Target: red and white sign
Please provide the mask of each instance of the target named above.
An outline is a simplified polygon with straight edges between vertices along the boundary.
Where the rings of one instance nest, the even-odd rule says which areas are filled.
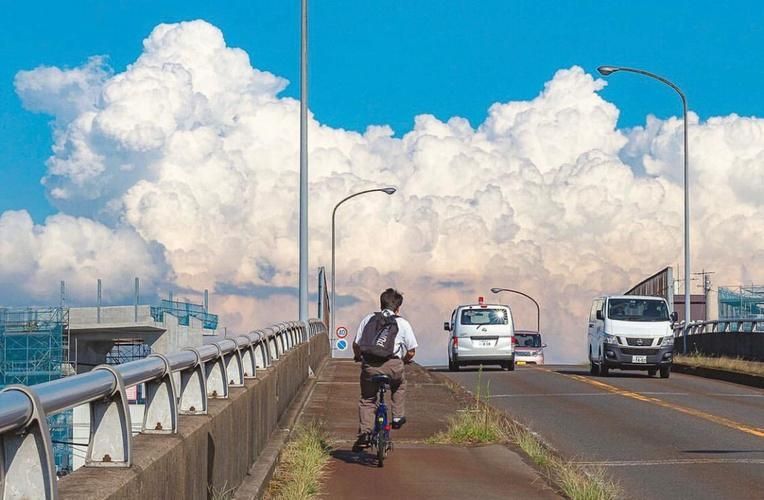
[[[346,327],[341,326],[336,329],[336,336],[341,339],[346,337],[348,335],[348,331]]]

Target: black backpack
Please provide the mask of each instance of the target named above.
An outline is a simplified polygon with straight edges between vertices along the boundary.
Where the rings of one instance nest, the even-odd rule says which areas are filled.
[[[360,339],[358,343],[363,358],[367,361],[382,361],[390,359],[394,357],[395,349],[395,343],[398,332],[397,316],[393,315],[387,316],[380,312],[375,314],[370,318],[363,331]]]

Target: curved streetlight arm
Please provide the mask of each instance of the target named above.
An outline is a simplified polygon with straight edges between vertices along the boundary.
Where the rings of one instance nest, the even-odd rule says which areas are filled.
[[[540,306],[538,302],[534,298],[527,294],[523,292],[517,290],[505,288],[492,288],[491,290],[493,293],[506,292],[516,293],[525,297],[532,301],[535,305],[537,309],[537,332],[540,333]]]
[[[360,191],[352,194],[339,201],[334,207],[332,212],[331,233],[331,293],[330,316],[330,332],[329,336],[331,344],[330,349],[332,354],[334,351],[334,339],[336,334],[335,315],[335,226],[335,220],[337,209],[345,202],[355,197],[372,192],[383,192],[390,195],[396,192],[396,188],[392,187],[377,188]]]
[[[687,328],[690,322],[691,316],[690,263],[690,237],[689,220],[690,216],[688,148],[688,112],[686,96],[678,86],[669,80],[651,72],[635,68],[611,66],[601,66],[597,69],[603,76],[607,76],[615,72],[622,71],[639,74],[657,80],[673,89],[681,97],[683,112],[684,168],[684,267],[685,293],[684,305],[685,313],[685,326],[683,330],[683,352],[687,353]]]

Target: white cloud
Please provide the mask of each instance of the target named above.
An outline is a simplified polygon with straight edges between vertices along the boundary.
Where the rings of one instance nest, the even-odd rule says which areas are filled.
[[[606,83],[575,67],[558,71],[534,100],[493,104],[484,123],[475,128],[458,116],[443,122],[428,114],[416,117],[413,129],[398,140],[387,126],[374,126],[361,133],[331,128],[310,119],[311,267],[330,263],[330,214],[335,202],[358,189],[393,184],[400,189],[392,198],[378,192],[350,202],[337,213],[338,292],[361,300],[338,311],[338,319],[349,326],[377,302],[379,290],[393,284],[405,292],[404,310],[420,333],[425,359],[443,359],[446,341],[439,328],[457,303],[471,301],[494,285],[519,288],[538,298],[553,360],[580,360],[584,357],[584,318],[593,294],[622,291],[641,277],[680,260],[682,218],[681,121],[649,118],[645,128],[624,131],[617,128],[618,109],[597,94]],[[213,301],[237,329],[253,328],[295,316],[294,296],[285,292],[297,282],[298,102],[278,96],[287,81],[252,67],[246,52],[226,46],[220,30],[202,21],[157,26],[145,41],[143,54],[122,73],[111,75],[99,61],[71,70],[42,68],[18,74],[17,89],[28,108],[56,114],[55,143],[45,183],[54,202],[67,214],[86,215],[98,222],[66,216],[14,232],[7,250],[19,264],[12,279],[57,273],[55,265],[39,270],[20,249],[39,244],[40,234],[65,220],[79,228],[92,223],[108,252],[118,243],[131,248],[119,272],[174,276],[178,286],[198,289],[223,284],[285,291],[264,299],[226,295]],[[763,275],[762,242],[761,161],[764,157],[764,121],[734,115],[701,123],[693,115],[690,132],[695,266],[717,270],[717,278],[733,282]],[[78,249],[66,248],[75,255],[68,269],[96,269],[82,279],[91,279],[105,262],[85,263]],[[534,325],[535,309],[509,296],[523,327]],[[158,269],[148,249],[159,245],[166,268]],[[79,89],[71,99],[60,88]],[[32,296],[46,287],[28,289]]]

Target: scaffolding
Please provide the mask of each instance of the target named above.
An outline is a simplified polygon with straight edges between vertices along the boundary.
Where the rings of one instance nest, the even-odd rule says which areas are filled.
[[[202,321],[203,328],[213,330],[217,329],[218,321],[218,315],[212,314],[208,312],[204,305],[162,299],[159,306],[151,306],[151,315],[154,320],[160,322],[164,321],[164,313],[169,313],[178,318],[178,324],[188,326],[191,316]]]
[[[71,373],[69,362],[69,344],[68,309],[61,307],[49,307],[47,308],[0,308],[0,388],[12,384],[32,385],[54,380]],[[72,431],[71,422],[73,413],[69,410],[48,418],[58,473],[62,475],[72,470],[72,452],[67,443],[71,441]]]
[[[757,319],[764,318],[764,286],[749,285],[751,286],[741,286],[736,289],[732,288],[720,287],[718,291],[719,319]]]

